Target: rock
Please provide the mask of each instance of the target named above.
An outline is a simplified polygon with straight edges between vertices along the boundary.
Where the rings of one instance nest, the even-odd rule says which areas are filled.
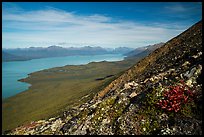
[[[38,123],[45,123],[45,120],[40,120],[38,121],[36,122]]]
[[[134,81],[133,80],[130,84],[129,82],[130,86],[137,87],[139,84]]]
[[[107,119],[103,119],[102,124],[109,124],[110,123],[110,119],[106,118]]]
[[[190,64],[189,61],[185,61],[182,65],[183,66],[189,65]]]
[[[131,98],[135,97],[136,95],[137,97],[137,93],[136,92],[132,92],[129,96]]]
[[[171,135],[172,134],[172,130],[167,127],[166,129],[161,130],[161,134],[164,135]]]
[[[191,69],[190,73],[185,76],[189,78],[192,77],[196,70],[196,67],[195,67]]]
[[[60,118],[56,120],[51,126],[51,130],[54,131],[55,131],[59,128],[62,128],[60,127],[64,124],[62,124],[62,120]]]
[[[78,109],[81,111],[85,109],[82,107]]]
[[[128,89],[137,87],[139,84],[134,81],[127,83],[124,85],[124,89]]]
[[[201,74],[202,68],[202,64],[201,66],[199,63],[198,68],[194,74],[196,75],[194,76],[197,76]]]
[[[202,55],[202,52],[200,52],[196,55],[191,56],[196,59],[197,58]]]
[[[154,80],[155,79],[151,77],[150,80],[151,81],[153,82]]]
[[[187,86],[192,87],[193,79],[190,79],[186,81],[186,85],[189,85]]]
[[[150,79],[148,78],[144,80],[143,83],[145,83]]]
[[[124,89],[130,89],[131,88],[129,84],[127,82],[124,86]]]
[[[159,118],[161,121],[165,121],[168,120],[168,115],[165,113],[163,113],[163,114],[159,116]]]

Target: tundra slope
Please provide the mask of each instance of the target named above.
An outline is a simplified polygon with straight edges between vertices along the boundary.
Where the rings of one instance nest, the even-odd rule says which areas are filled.
[[[30,125],[25,125],[17,128],[8,134],[83,134],[95,134],[99,135],[104,134],[112,135],[117,134],[123,135],[126,134],[131,135],[162,134],[182,135],[191,134],[195,135],[197,134],[202,135],[202,82],[201,78],[202,62],[202,22],[200,21],[176,37],[166,43],[161,47],[140,61],[113,81],[105,88],[97,94],[94,98],[80,106],[76,106],[71,109],[64,112],[61,116],[44,120],[32,122]],[[169,99],[164,95],[170,92],[172,87],[175,93],[188,90],[193,96],[185,95],[185,104],[182,100],[181,102],[176,101],[182,105],[178,110],[172,111],[172,109],[161,108],[157,105],[159,100]],[[182,95],[173,94],[174,98],[178,98]],[[167,97],[171,96],[169,93]]]

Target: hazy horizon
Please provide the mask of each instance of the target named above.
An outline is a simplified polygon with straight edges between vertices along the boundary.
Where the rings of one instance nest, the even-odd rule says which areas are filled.
[[[44,46],[40,47],[41,46],[32,47],[34,46],[30,47],[27,47],[21,48],[20,49],[33,48],[46,48],[54,46],[58,47],[67,48],[82,48],[86,47],[97,48],[98,47],[99,48],[110,49],[125,48],[132,48],[130,47],[123,46],[117,47],[104,47],[100,46],[86,45],[80,47],[76,47],[72,46],[64,47],[60,45],[52,45],[48,46]],[[20,48],[2,48],[3,49],[18,49]],[[132,49],[134,49],[133,47]]]

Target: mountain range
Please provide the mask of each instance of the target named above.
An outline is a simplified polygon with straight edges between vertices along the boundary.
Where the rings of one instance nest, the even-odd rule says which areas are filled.
[[[134,58],[135,59],[136,58],[140,59],[146,56],[158,48],[164,45],[166,43],[161,42],[161,43],[150,45],[142,47],[136,48],[136,49],[125,54],[124,55],[128,56],[126,57],[125,58],[125,59],[129,59]]]
[[[3,49],[2,52],[2,61],[23,61],[27,60],[40,58],[57,57],[67,56],[82,55],[93,55],[112,54],[122,54],[126,56],[125,59],[133,59],[131,58],[138,59],[138,60],[146,56],[152,52],[156,49],[162,46],[165,43],[159,43],[157,44],[140,47],[135,49],[127,47],[119,47],[114,49],[112,48],[108,48],[108,49],[100,47],[95,47],[87,46],[79,48],[73,47],[65,48],[58,46],[50,46],[46,48],[40,47],[21,48],[11,49]]]
[[[3,49],[2,53],[3,53],[2,57],[2,61],[13,61],[35,59],[39,58],[58,57],[66,56],[83,55],[93,55],[112,54],[124,54],[133,50],[133,48],[123,47],[121,47],[109,50],[106,49],[101,47],[96,47],[86,46],[79,48],[73,47],[65,48],[58,46],[53,45],[55,46],[50,46],[46,48],[40,47],[21,48],[11,49]]]

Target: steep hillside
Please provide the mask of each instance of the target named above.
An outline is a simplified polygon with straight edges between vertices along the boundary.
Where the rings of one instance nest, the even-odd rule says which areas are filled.
[[[129,135],[163,135],[167,134],[176,135],[185,135],[189,134],[194,135],[202,135],[202,81],[201,77],[202,65],[202,22],[200,21],[181,34],[166,43],[161,47],[140,61],[113,81],[96,96],[86,103],[80,106],[76,106],[64,112],[61,116],[44,120],[33,122],[31,124],[22,126],[15,129],[9,134],[91,134],[103,134],[114,135],[112,134]]]

